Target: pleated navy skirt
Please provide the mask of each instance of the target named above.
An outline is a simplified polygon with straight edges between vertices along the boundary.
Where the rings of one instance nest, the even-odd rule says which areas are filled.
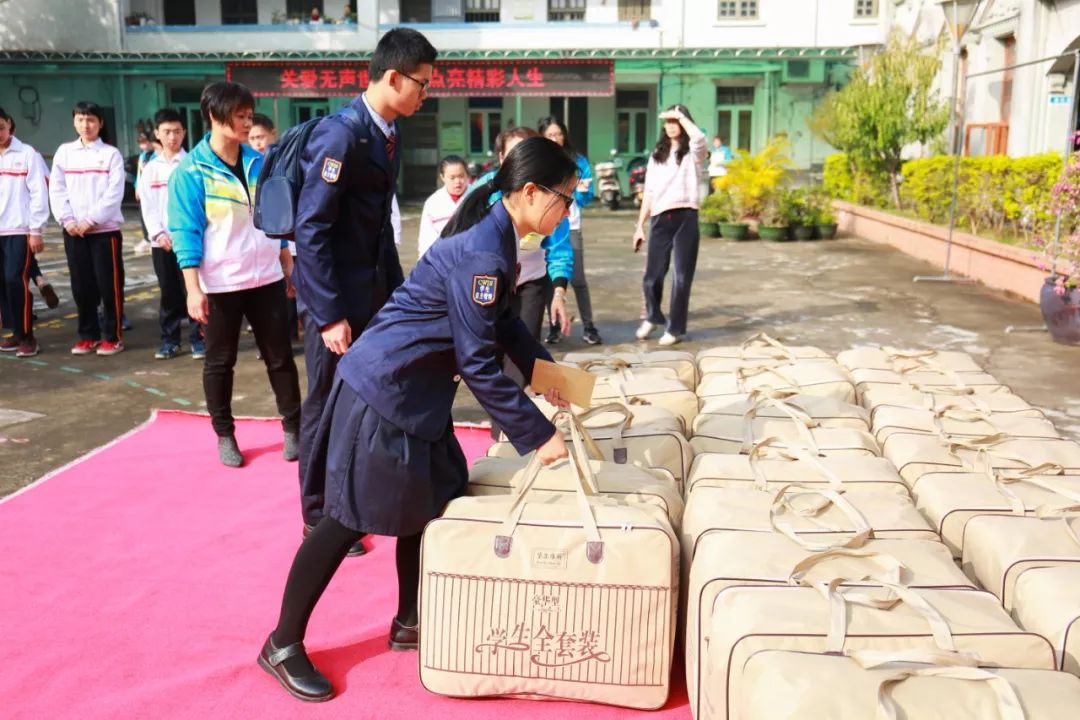
[[[318,428],[308,472],[325,474],[324,512],[345,526],[360,532],[380,535],[404,537],[421,532],[428,521],[438,516],[449,501],[464,494],[468,480],[467,462],[449,421],[444,436],[433,443],[409,434],[380,416],[338,376],[334,383]]]

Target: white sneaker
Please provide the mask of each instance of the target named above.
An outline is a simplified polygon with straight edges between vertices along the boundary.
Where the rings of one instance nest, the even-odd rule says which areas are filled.
[[[646,320],[640,325],[635,334],[638,340],[645,340],[651,335],[656,328],[656,325]]]
[[[664,346],[671,346],[677,344],[681,341],[681,338],[672,334],[666,331],[659,340],[657,345]]]

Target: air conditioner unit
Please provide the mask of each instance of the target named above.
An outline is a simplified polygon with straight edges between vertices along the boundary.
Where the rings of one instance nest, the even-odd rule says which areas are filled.
[[[782,84],[824,84],[826,80],[825,65],[823,60],[799,59],[786,61],[782,69],[781,80]]]

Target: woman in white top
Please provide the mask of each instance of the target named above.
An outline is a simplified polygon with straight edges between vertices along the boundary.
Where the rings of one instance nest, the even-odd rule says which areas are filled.
[[[465,160],[458,155],[447,155],[439,164],[439,177],[443,185],[425,200],[419,224],[418,253],[418,261],[440,236],[444,228],[456,210],[459,201],[465,193],[468,185],[468,174]]]
[[[658,343],[663,346],[675,345],[686,334],[689,300],[699,247],[698,211],[699,203],[699,173],[707,154],[705,133],[695,125],[686,107],[678,103],[662,113],[663,132],[648,162],[643,202],[633,240],[634,253],[638,251],[645,241],[644,221],[649,217],[650,225],[645,274],[643,284],[647,315],[635,334],[639,340],[646,340],[658,326],[665,326],[665,331]],[[665,317],[660,307],[665,277],[672,258],[674,253],[674,269],[669,316]]]

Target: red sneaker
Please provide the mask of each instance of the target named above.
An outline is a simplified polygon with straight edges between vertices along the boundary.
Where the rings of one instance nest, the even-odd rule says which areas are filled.
[[[13,337],[3,338],[0,342],[0,352],[14,352],[18,349],[20,342]]]
[[[101,345],[100,341],[84,340],[78,340],[71,349],[71,354],[76,355],[84,355],[93,354],[97,348]]]
[[[124,350],[124,344],[122,340],[115,341],[117,342],[104,341],[100,343],[96,350],[96,354],[103,356],[109,356],[117,354]]]
[[[22,358],[36,356],[39,352],[39,346],[35,338],[31,338],[23,339],[16,352],[16,357]]]

